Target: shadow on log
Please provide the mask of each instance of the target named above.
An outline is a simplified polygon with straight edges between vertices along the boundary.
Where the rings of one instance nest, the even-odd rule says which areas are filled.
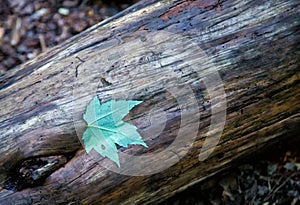
[[[240,1],[236,0],[220,1],[152,1],[141,2],[114,17],[104,21],[75,37],[0,77],[0,137],[0,182],[2,187],[0,193],[0,204],[144,204],[157,203],[229,167],[235,162],[275,142],[286,140],[288,136],[299,131],[300,87],[300,31],[300,6],[298,1]],[[107,158],[103,158],[94,151],[87,155],[81,143],[81,138],[86,126],[82,119],[86,106],[96,94],[102,103],[114,99],[130,99],[145,101],[132,110],[125,120],[136,126],[149,148],[133,145],[126,148],[119,148],[121,167],[120,169]],[[224,124],[224,131],[219,132]],[[219,140],[218,134],[223,134]]]

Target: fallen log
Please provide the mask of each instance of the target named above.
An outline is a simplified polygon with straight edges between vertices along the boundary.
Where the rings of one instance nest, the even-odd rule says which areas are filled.
[[[157,203],[229,167],[240,158],[248,156],[272,143],[298,137],[300,98],[299,14],[300,10],[298,1],[240,1],[236,0],[220,1],[197,0],[193,1],[143,1],[112,18],[104,21],[62,44],[42,54],[32,61],[10,71],[0,78],[0,134],[1,138],[0,147],[0,204],[137,204]],[[125,120],[135,125],[149,148],[133,145],[126,148],[119,148],[121,167],[93,151],[88,155],[83,148],[81,138],[86,126],[82,119],[86,106],[96,94],[102,103],[111,100],[129,99],[142,100],[141,104],[132,110]]]

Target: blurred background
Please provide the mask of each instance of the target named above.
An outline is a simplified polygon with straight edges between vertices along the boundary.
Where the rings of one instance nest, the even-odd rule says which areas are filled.
[[[4,73],[8,70],[26,61],[35,57],[42,52],[81,32],[95,24],[107,18],[112,16],[125,9],[134,3],[138,2],[138,0],[123,0],[119,1],[99,0],[13,0],[0,0],[0,74]]]

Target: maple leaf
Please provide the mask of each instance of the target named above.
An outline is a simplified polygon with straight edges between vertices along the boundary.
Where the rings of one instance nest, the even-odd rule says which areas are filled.
[[[89,153],[93,149],[103,156],[103,157],[107,157],[116,163],[120,167],[118,152],[116,145],[117,144],[123,147],[126,147],[130,144],[139,144],[148,147],[138,132],[136,127],[130,124],[123,121],[122,120],[129,112],[133,107],[141,103],[143,101],[137,101],[133,100],[128,101],[124,100],[116,101],[115,100],[109,101],[101,105],[96,95],[91,102],[87,105],[86,111],[83,117],[87,124],[87,128],[84,133],[82,137],[84,144],[86,152]]]

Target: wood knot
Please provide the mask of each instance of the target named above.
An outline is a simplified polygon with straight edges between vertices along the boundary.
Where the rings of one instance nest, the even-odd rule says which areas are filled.
[[[55,171],[67,163],[68,159],[65,155],[58,155],[56,156],[38,157],[25,160],[20,165],[15,168],[7,178],[4,184],[3,188],[15,191],[19,191],[25,188],[39,185],[50,175]]]

